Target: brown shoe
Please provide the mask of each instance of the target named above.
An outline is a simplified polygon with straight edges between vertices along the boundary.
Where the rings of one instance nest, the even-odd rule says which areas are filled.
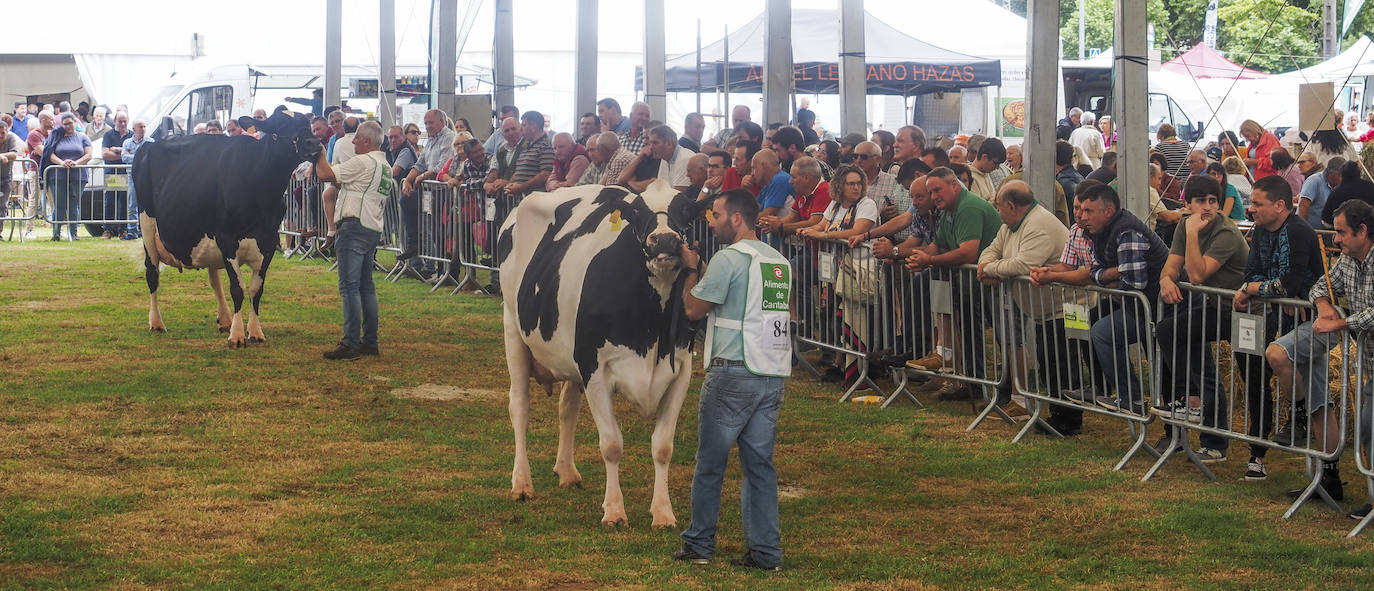
[[[935,372],[941,369],[944,365],[944,358],[936,351],[932,351],[924,357],[906,362],[907,367],[912,369]]]
[[[1029,411],[1020,404],[1013,400],[999,406],[999,408],[1012,419],[1017,419],[1029,417]]]
[[[934,393],[938,401],[967,401],[972,399],[972,391],[966,384],[957,381],[951,380]]]

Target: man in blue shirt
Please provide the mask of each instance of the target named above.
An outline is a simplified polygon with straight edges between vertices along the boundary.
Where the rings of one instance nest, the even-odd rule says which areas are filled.
[[[1327,200],[1332,190],[1341,182],[1340,169],[1346,161],[1343,157],[1337,156],[1330,159],[1326,165],[1325,170],[1311,175],[1303,183],[1298,197],[1297,210],[1299,216],[1306,220],[1312,228],[1319,229],[1324,227],[1322,216]],[[1304,158],[1312,157],[1304,153]]]
[[[791,183],[791,178],[788,173],[781,170],[780,162],[775,152],[770,149],[761,149],[756,153],[751,162],[751,174],[754,185],[761,187],[757,198],[760,210],[760,216],[778,215],[779,211],[786,206],[789,198],[795,196],[795,189]]]

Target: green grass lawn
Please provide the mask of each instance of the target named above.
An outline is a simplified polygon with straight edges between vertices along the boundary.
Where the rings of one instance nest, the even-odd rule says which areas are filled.
[[[1273,452],[1268,482],[1243,483],[1244,447],[1236,444],[1212,483],[1180,459],[1147,484],[1138,481],[1148,463],[1139,458],[1118,473],[1110,469],[1128,445],[1124,424],[1090,415],[1084,436],[1057,442],[1038,436],[1014,445],[1012,428],[994,420],[967,434],[968,404],[934,403],[924,410],[839,404],[837,389],[804,377],[789,380],[777,447],[785,569],[779,573],[742,572],[727,563],[743,551],[738,509],[738,465],[727,476],[717,561],[702,568],[673,563],[678,531],[652,530],[648,513],[653,473],[649,447],[651,423],[620,407],[626,454],[620,468],[630,525],[610,531],[599,524],[604,473],[589,412],[581,413],[577,458],[586,488],[561,490],[552,471],[556,441],[556,400],[536,394],[529,437],[537,498],[521,504],[509,500],[512,453],[498,299],[470,294],[427,294],[428,286],[411,280],[379,284],[382,356],[351,363],[325,362],[319,355],[336,341],[341,317],[334,276],[322,262],[274,260],[263,300],[265,345],[230,351],[214,326],[214,304],[203,272],[164,271],[160,301],[168,334],[149,334],[140,244],[89,239],[74,243],[0,243],[0,587],[8,589],[87,588],[789,589],[1084,588],[1357,589],[1374,585],[1374,534],[1345,539],[1354,522],[1314,503],[1284,522],[1285,491],[1302,483],[1300,460]],[[697,414],[690,400],[679,419],[670,488],[680,527],[688,521]],[[1346,461],[1347,503],[1365,503],[1364,481]]]

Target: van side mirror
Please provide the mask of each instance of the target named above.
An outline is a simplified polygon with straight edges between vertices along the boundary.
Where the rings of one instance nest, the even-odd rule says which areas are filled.
[[[158,129],[159,133],[158,139],[166,139],[180,135],[177,131],[175,123],[172,117],[164,115]]]

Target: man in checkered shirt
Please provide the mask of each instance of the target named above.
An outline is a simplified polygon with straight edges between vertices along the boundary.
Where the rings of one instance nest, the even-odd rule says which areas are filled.
[[[1342,438],[1338,401],[1329,397],[1329,351],[1342,341],[1341,331],[1350,331],[1354,338],[1361,339],[1374,329],[1374,266],[1369,259],[1374,246],[1374,207],[1363,201],[1352,201],[1340,205],[1335,214],[1336,244],[1341,248],[1341,256],[1331,268],[1328,281],[1319,278],[1309,292],[1309,299],[1317,309],[1317,319],[1302,324],[1267,347],[1265,355],[1277,378],[1280,389],[1298,399],[1305,398],[1308,411],[1310,437],[1301,438],[1294,434],[1293,446],[1313,448],[1328,453],[1337,449]],[[1358,433],[1357,445],[1367,443],[1373,389],[1370,379],[1362,372],[1363,382],[1359,387],[1366,416],[1357,417]],[[1342,500],[1343,492],[1337,465],[1339,458],[1323,462],[1321,485],[1334,500]],[[1361,366],[1374,369],[1374,347],[1360,346]],[[1346,317],[1342,318],[1336,308],[1334,298],[1346,297]]]

